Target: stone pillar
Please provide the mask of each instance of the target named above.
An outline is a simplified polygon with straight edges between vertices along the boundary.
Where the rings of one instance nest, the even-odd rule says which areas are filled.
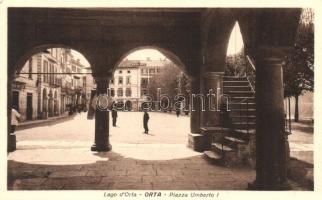
[[[203,89],[203,94],[205,98],[205,111],[201,111],[201,125],[204,127],[211,127],[220,126],[220,112],[218,111],[210,110],[209,99],[210,98],[209,94],[209,90],[212,90],[212,94],[215,94],[215,97],[211,97],[212,99],[212,103],[211,107],[215,110],[217,106],[216,101],[218,94],[218,90],[221,95],[222,93],[222,81],[224,73],[225,72],[206,72],[204,73],[203,74],[203,79],[202,83]]]
[[[106,77],[96,77],[95,79],[97,87],[96,86],[96,91],[98,98],[99,96],[98,101],[96,106],[95,117],[95,142],[91,148],[91,151],[110,151],[112,148],[109,141],[109,115],[107,94],[107,90],[109,82],[109,79]]]
[[[197,95],[201,93],[200,88],[200,81],[199,77],[197,78],[193,78],[191,81],[191,85],[190,104],[191,102],[190,109],[190,129],[191,133],[199,133],[200,129],[200,113],[201,115],[200,106],[200,102],[196,97],[192,102],[192,94]]]
[[[287,167],[287,154],[286,149],[287,137],[284,131],[284,124],[283,85],[283,79],[281,61],[280,56],[276,56],[273,50],[270,49],[260,52],[259,57],[256,58],[256,136],[256,179],[253,183],[249,185],[249,189],[262,190],[283,190],[290,189],[290,187],[287,183],[286,173]]]
[[[9,76],[11,75],[9,73],[8,79],[9,79],[7,95],[7,102],[8,100],[7,107],[7,114],[8,118],[7,123],[7,137],[8,135],[7,142],[7,152],[12,152],[16,150],[16,138],[15,134],[11,134],[11,123],[12,105],[12,86],[13,76]]]

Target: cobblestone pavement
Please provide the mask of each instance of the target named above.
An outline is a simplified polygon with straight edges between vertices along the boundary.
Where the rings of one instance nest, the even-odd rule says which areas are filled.
[[[64,189],[68,190],[79,189],[77,190],[88,189],[92,190],[103,189],[133,190],[137,189],[148,190],[154,189],[161,190],[165,189],[170,190],[194,190],[198,189],[207,190],[218,190],[222,189],[231,190],[243,190],[247,188],[247,183],[255,179],[255,171],[247,169],[231,169],[211,164],[206,161],[203,156],[188,149],[181,145],[167,145],[151,147],[144,145],[140,145],[134,148],[123,145],[115,145],[115,150],[104,153],[98,153],[90,152],[88,148],[48,149],[19,150],[9,155],[9,189],[16,190],[56,190]],[[139,154],[150,154],[152,148],[155,151],[163,151],[159,154],[170,154],[175,151],[179,151],[183,158],[161,160],[157,160],[158,153],[152,153],[153,160],[136,159],[116,152],[133,151]]]
[[[75,116],[73,120],[69,120],[58,124],[17,131],[17,151],[8,154],[8,190],[102,190],[109,189],[114,190],[121,189],[131,190],[139,189],[148,190],[152,189],[159,190],[245,190],[248,183],[255,179],[255,171],[248,168],[229,168],[211,164],[200,154],[186,147],[187,137],[189,130],[189,117],[185,116],[176,117],[172,114],[150,113],[150,127],[151,131],[149,135],[142,134],[142,113],[123,113],[119,112],[118,127],[111,127],[111,143],[114,149],[110,152],[91,152],[89,147],[93,144],[94,136],[94,120],[87,120],[85,113]],[[294,134],[291,139],[291,149],[295,149],[292,143],[300,145],[307,143],[298,143]]]
[[[255,171],[250,169],[235,169],[214,165],[205,160],[202,154],[193,151],[186,147],[187,137],[189,130],[189,117],[183,115],[178,118],[173,114],[150,113],[150,135],[143,134],[142,123],[143,113],[125,113],[119,112],[117,127],[111,127],[111,143],[114,149],[110,152],[100,153],[91,152],[90,147],[94,138],[94,120],[87,120],[85,113],[76,116],[71,120],[55,125],[33,128],[17,132],[17,151],[9,154],[8,163],[9,189],[16,190],[24,190],[89,189],[93,190],[100,189],[156,189],[195,190],[199,189],[208,190],[224,189],[231,190],[245,190],[248,183],[253,181],[255,177]]]

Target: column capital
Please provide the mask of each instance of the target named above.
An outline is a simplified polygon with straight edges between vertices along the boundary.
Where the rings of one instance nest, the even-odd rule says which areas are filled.
[[[95,83],[96,81],[96,86],[97,94],[107,94],[107,89],[109,86],[109,79],[110,81],[109,77],[103,76],[105,77],[100,77],[96,76],[96,78],[94,75]]]
[[[291,49],[291,47],[287,46],[261,46],[256,49],[255,57],[256,62],[266,63],[275,64],[280,64]]]
[[[101,76],[97,75],[93,75],[93,79],[94,78],[96,82],[101,82],[108,81],[113,77],[109,75],[107,76],[108,75]]]

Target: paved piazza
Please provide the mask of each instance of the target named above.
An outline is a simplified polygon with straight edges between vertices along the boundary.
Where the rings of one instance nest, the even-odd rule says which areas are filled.
[[[161,190],[165,189],[188,190],[204,189],[205,190],[224,189],[245,190],[248,183],[255,179],[255,170],[245,169],[231,169],[211,164],[206,161],[202,154],[193,151],[186,147],[187,137],[189,130],[189,117],[183,115],[178,118],[173,114],[150,113],[150,135],[143,134],[143,113],[129,113],[119,112],[117,127],[111,127],[111,143],[114,149],[110,152],[99,153],[89,151],[94,139],[94,120],[86,120],[86,113],[78,114],[72,119],[55,125],[39,127],[23,130],[17,132],[17,151],[9,154],[8,159],[9,189],[18,190],[49,190],[64,189],[68,190],[97,189],[154,189]]]
[[[94,140],[94,120],[87,120],[86,113],[78,114],[72,119],[53,125],[38,127],[17,131],[17,151],[8,154],[8,173],[9,177],[8,188],[14,190],[84,190],[126,189],[161,190],[245,190],[248,183],[255,179],[255,171],[249,168],[231,168],[215,165],[208,162],[201,153],[195,152],[186,147],[187,137],[189,130],[189,116],[181,116],[177,118],[174,114],[150,113],[149,127],[151,131],[149,135],[143,134],[142,112],[118,112],[117,128],[110,125],[111,134],[110,138],[113,148],[112,152],[91,152],[90,148]],[[297,143],[291,143],[291,149],[298,149],[310,141],[304,141],[305,144]],[[296,142],[296,138],[292,136],[291,141]]]

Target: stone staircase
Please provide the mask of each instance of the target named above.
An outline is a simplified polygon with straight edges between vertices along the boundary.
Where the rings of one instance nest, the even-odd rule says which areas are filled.
[[[249,164],[250,159],[255,150],[255,136],[256,122],[255,124],[256,115],[255,93],[246,77],[240,77],[224,76],[223,81],[223,92],[229,99],[229,106],[228,117],[225,118],[225,128],[218,128],[219,131],[211,133],[212,135],[212,141],[210,150],[204,152],[205,156],[214,162],[231,166]]]

